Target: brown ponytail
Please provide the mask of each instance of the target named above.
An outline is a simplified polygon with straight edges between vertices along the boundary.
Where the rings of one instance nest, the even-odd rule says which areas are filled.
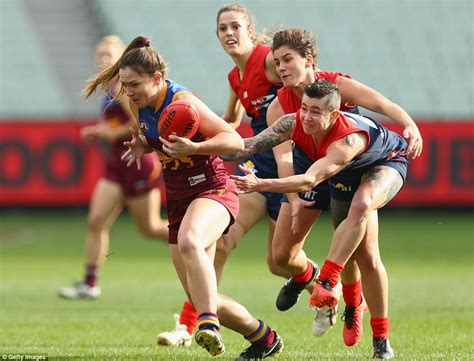
[[[83,94],[87,100],[99,87],[100,92],[105,92],[109,89],[113,88],[118,81],[118,76],[119,70],[129,67],[140,74],[148,74],[152,76],[158,71],[162,73],[163,78],[166,79],[167,67],[163,57],[151,47],[151,39],[140,35],[131,41],[117,62],[111,66],[103,70],[88,80],[83,90]]]

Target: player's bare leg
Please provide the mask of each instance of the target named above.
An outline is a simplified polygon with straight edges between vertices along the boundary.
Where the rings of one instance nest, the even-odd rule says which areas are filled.
[[[345,309],[342,317],[344,322],[343,333],[343,337],[344,341],[347,346],[353,346],[359,343],[363,334],[363,316],[366,311],[366,304],[363,297],[362,291],[361,272],[359,268],[354,255],[353,255],[346,264],[341,274],[341,284],[337,284],[334,290],[337,298],[340,298],[340,288],[342,288],[342,293],[345,303]],[[347,216],[351,202],[337,201],[331,198],[331,214],[334,228],[336,229],[339,225]],[[332,312],[337,309],[337,305],[333,308],[326,306],[322,307],[328,312]],[[370,236],[377,241],[377,233]],[[376,211],[374,211],[375,216],[376,221]],[[364,239],[368,236],[365,234]],[[370,287],[370,285],[365,286]]]
[[[388,340],[389,327],[388,306],[388,279],[386,271],[380,256],[378,240],[378,225],[377,212],[374,211],[369,220],[366,234],[361,244],[357,249],[354,254],[361,269],[362,277],[362,281],[364,285],[364,295],[370,310],[371,316],[370,322],[372,330],[374,346],[374,353],[377,358],[393,357],[393,351]]]
[[[274,261],[277,265],[288,272],[291,276],[287,281],[280,291],[276,301],[276,305],[279,310],[285,311],[292,307],[297,301],[301,292],[310,285],[318,270],[316,266],[307,258],[305,253],[302,249],[307,235],[318,218],[321,212],[320,210],[302,208],[298,216],[299,222],[299,229],[295,234],[291,230],[292,219],[291,214],[291,207],[289,203],[282,203],[279,214],[272,244],[272,253]]]
[[[75,283],[73,287],[64,287],[59,290],[59,295],[64,298],[69,299],[82,299],[80,298],[94,299],[100,296],[100,289],[96,284],[100,269],[104,263],[109,249],[109,229],[123,208],[125,199],[121,188],[118,184],[105,179],[100,179],[95,187],[91,198],[87,222],[88,222],[88,228],[86,238],[86,256],[85,275],[83,281]]]
[[[222,324],[244,335],[252,344],[250,352],[275,353],[281,351],[283,344],[279,336],[263,322],[252,317],[244,307],[227,297],[212,293],[212,289],[206,294],[202,294],[202,279],[196,279],[195,275],[199,270],[190,267],[188,263],[197,263],[194,258],[195,254],[184,252],[180,246],[182,240],[187,243],[192,241],[187,239],[186,235],[190,228],[195,235],[195,239],[200,239],[198,230],[192,230],[193,226],[188,223],[194,216],[194,222],[202,227],[212,227],[204,222],[210,219],[210,223],[214,223],[214,232],[222,232],[229,220],[228,215],[227,222],[221,224],[221,230],[217,229],[216,224],[221,223],[215,221],[218,215],[222,218],[222,210],[215,206],[224,207],[213,200],[198,199],[191,203],[181,225],[178,235],[178,245],[170,245],[173,260],[180,279],[188,296],[192,300],[200,314],[200,328],[195,337],[197,343],[206,348],[212,356],[224,352],[224,345],[218,332],[219,326],[219,320],[208,320],[214,315],[219,314]],[[213,260],[215,249],[215,242],[202,242],[209,261]],[[203,327],[203,323],[211,323],[215,322],[215,327]],[[200,214],[204,219],[196,219],[196,214]],[[211,279],[212,275],[207,275],[206,283]],[[201,285],[200,294],[195,289]],[[211,235],[206,229],[205,231],[211,240]],[[180,233],[183,228],[185,235]],[[216,302],[216,309],[212,308]],[[193,238],[189,234],[187,238]],[[214,205],[208,203],[213,201]],[[202,302],[203,299],[209,303]],[[216,213],[211,214],[205,212]],[[197,284],[198,280],[201,284]]]
[[[266,211],[266,200],[264,196],[257,192],[245,194],[239,195],[239,212],[234,224],[230,228],[228,233],[220,238],[217,243],[214,265],[218,280],[221,279],[224,267],[228,257],[237,246],[244,236],[258,223],[265,217]]]
[[[334,233],[331,248],[320,275],[311,300],[312,304],[318,307],[325,306],[334,307],[338,302],[332,290],[337,281],[338,276],[351,256],[359,246],[369,227],[373,227],[369,221],[373,212],[388,203],[399,191],[403,183],[402,177],[395,169],[385,166],[377,166],[372,169],[363,177],[360,185],[353,198],[347,218],[341,223]],[[377,349],[379,341],[385,345],[388,341],[388,329],[389,325],[388,318],[371,318],[371,324],[374,334],[374,349]],[[369,229],[369,233],[374,232]]]
[[[198,321],[199,329],[195,336],[196,342],[203,347],[213,356],[226,352],[224,344],[219,332],[220,324],[217,309],[218,298],[217,293],[217,282],[213,265],[216,242],[229,223],[230,216],[226,208],[221,204],[213,200],[199,197],[190,204],[181,223],[178,235],[178,244],[170,244],[171,255],[179,278],[188,297],[195,306],[198,313]]]
[[[349,259],[361,242],[363,238],[367,228],[368,221],[373,210],[379,209],[391,200],[398,192],[403,183],[401,176],[395,169],[385,166],[378,166],[371,170],[369,174],[364,177],[352,200],[350,209],[347,217],[339,226],[334,233],[333,237],[333,241],[328,255],[328,259],[335,263],[344,265]]]
[[[266,216],[266,198],[258,192],[243,194],[239,197],[240,209],[235,223],[231,226],[228,233],[220,238],[217,242],[214,263],[218,284],[222,276],[224,267],[228,257],[237,246],[240,241],[246,234],[250,230]],[[187,337],[192,334],[197,323],[197,312],[192,304],[188,300],[184,302],[178,321],[176,319],[176,327],[171,331],[162,332],[158,336],[158,343],[162,345],[188,345]],[[275,221],[269,218],[267,263],[270,270],[273,274],[289,277],[288,273],[276,265],[271,254],[271,243],[275,229]]]
[[[161,218],[161,196],[159,188],[153,188],[153,189],[140,196],[127,198],[127,205],[132,218],[140,233],[143,235],[154,239],[158,239],[166,242],[168,238],[168,225],[167,221]]]

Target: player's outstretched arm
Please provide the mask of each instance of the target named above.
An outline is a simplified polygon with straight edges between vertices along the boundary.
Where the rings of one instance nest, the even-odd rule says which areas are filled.
[[[244,150],[221,157],[225,160],[228,161],[240,160],[253,154],[272,149],[274,147],[290,139],[295,125],[296,118],[295,114],[283,115],[282,117],[270,127],[261,132],[257,135],[253,137],[244,139]]]
[[[364,84],[352,79],[342,77],[338,77],[337,84],[344,102],[348,102],[356,104],[370,110],[386,116],[391,120],[404,127],[402,136],[407,139],[408,145],[407,151],[410,158],[414,159],[420,156],[423,149],[423,140],[420,132],[415,122],[403,108],[390,100],[380,93]]]
[[[242,177],[234,175],[231,177],[235,182],[240,192],[244,193],[257,191],[260,192],[276,192],[280,193],[297,192],[305,192],[310,190],[318,184],[338,173],[349,165],[353,159],[364,151],[367,143],[367,139],[365,135],[361,133],[353,133],[331,144],[328,148],[327,155],[318,160],[303,174],[277,179],[261,179],[257,177],[249,171],[245,171],[246,175]]]

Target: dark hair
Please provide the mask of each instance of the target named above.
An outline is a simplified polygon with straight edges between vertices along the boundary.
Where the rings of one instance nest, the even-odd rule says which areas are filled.
[[[304,94],[311,98],[321,99],[325,98],[325,109],[331,112],[340,108],[341,96],[338,88],[335,84],[324,79],[317,79],[314,83],[306,85],[304,89]]]
[[[296,51],[304,58],[311,54],[314,60],[313,64],[313,68],[316,69],[317,58],[319,54],[319,50],[317,46],[316,40],[313,34],[309,31],[302,29],[286,29],[276,33],[273,37],[272,52],[283,46],[287,46],[292,49]]]
[[[167,65],[163,57],[151,47],[151,42],[149,38],[143,36],[139,36],[131,41],[117,62],[109,67],[100,72],[87,81],[86,85],[83,91],[86,98],[93,94],[98,87],[103,91],[105,91],[113,86],[117,81],[119,70],[129,67],[140,74],[147,74],[152,76],[158,71],[162,73],[163,78],[166,78],[167,72]]]

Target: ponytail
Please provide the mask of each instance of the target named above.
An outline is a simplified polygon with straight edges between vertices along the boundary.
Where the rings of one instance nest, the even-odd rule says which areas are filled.
[[[120,69],[129,66],[140,73],[154,74],[157,71],[161,71],[164,78],[166,74],[166,65],[161,55],[151,48],[151,39],[141,35],[131,41],[117,62],[109,67],[103,70],[88,80],[82,92],[85,98],[89,98],[98,88],[102,92],[106,92],[117,84],[118,80],[118,74]]]

